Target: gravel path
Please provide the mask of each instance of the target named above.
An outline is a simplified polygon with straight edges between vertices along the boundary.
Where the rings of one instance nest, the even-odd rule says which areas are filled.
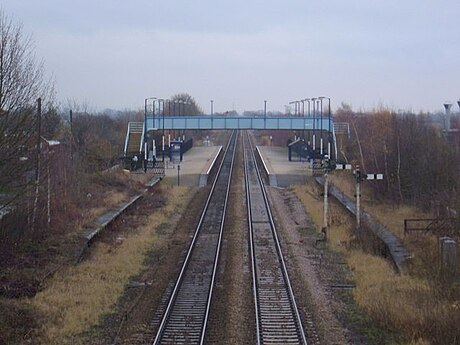
[[[306,213],[302,204],[291,190],[272,187],[268,188],[271,203],[274,207],[275,220],[278,225],[283,249],[286,259],[295,295],[304,317],[309,344],[360,344],[352,333],[343,326],[338,316],[344,312],[346,306],[342,300],[350,297],[350,290],[334,289],[330,285],[348,283],[346,268],[340,256],[327,250],[325,244],[317,241],[320,237],[312,222]]]

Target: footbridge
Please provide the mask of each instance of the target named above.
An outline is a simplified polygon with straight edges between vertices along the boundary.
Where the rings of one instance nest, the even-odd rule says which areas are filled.
[[[337,148],[334,123],[332,117],[328,116],[319,117],[303,116],[232,116],[219,115],[181,116],[146,115],[143,123],[130,123],[128,126],[128,131],[125,144],[125,157],[133,154],[144,153],[149,150],[152,146],[148,137],[152,137],[154,133],[160,131],[164,134],[164,130],[268,130],[286,130],[297,131],[299,136],[307,142],[312,149],[322,155],[326,153],[331,157],[337,157]]]
[[[145,128],[147,131],[160,129],[175,130],[237,130],[241,129],[266,130],[304,130],[333,132],[333,120],[328,117],[309,117],[287,116],[208,116],[145,116]]]

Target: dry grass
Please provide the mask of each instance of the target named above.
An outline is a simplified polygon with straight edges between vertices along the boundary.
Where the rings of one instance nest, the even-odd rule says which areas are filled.
[[[427,280],[408,275],[400,275],[396,274],[390,264],[384,259],[357,251],[353,251],[348,256],[348,264],[353,271],[356,287],[354,295],[357,303],[382,326],[399,334],[409,341],[422,341],[427,344],[456,344],[455,339],[459,335],[455,325],[460,319],[458,305],[439,295],[439,291]]]
[[[414,206],[390,204],[376,201],[372,197],[373,193],[370,189],[368,183],[381,183],[383,182],[373,181],[375,182],[362,183],[362,208],[374,216],[378,221],[386,226],[390,231],[401,239],[404,239],[404,219],[413,218],[431,218],[432,215],[422,212],[414,207]],[[339,172],[330,175],[330,181],[353,200],[355,193],[355,183],[352,175],[348,172]]]
[[[460,318],[459,287],[455,285],[450,286],[440,286],[436,284],[424,274],[415,274],[413,269],[410,274],[400,275],[396,273],[390,263],[385,259],[365,253],[355,248],[351,244],[354,238],[352,231],[353,220],[338,206],[332,206],[329,231],[328,235],[330,247],[343,253],[347,259],[349,267],[352,271],[356,286],[354,293],[356,303],[383,328],[399,335],[402,340],[400,344],[415,345],[460,344],[460,333],[458,329]],[[305,186],[292,187],[319,230],[322,225],[322,200],[319,189],[314,183],[310,182]],[[400,225],[403,217],[414,217],[411,207],[403,207],[398,210],[386,205],[380,205],[375,204],[366,207],[369,213],[376,213],[379,220],[397,234],[401,234]],[[430,252],[425,245],[431,245],[436,248],[435,241],[426,240],[418,243],[412,241],[412,246],[417,246],[420,253],[424,250],[426,254]],[[433,261],[419,260],[414,271],[426,269],[432,271]],[[345,185],[345,191],[349,193],[354,191],[349,186]]]
[[[41,342],[49,344],[59,344],[72,343],[71,337],[78,334],[99,323],[104,315],[110,313],[124,290],[130,278],[138,274],[145,269],[145,260],[146,254],[154,245],[158,237],[157,230],[161,225],[167,223],[169,217],[180,209],[183,210],[191,196],[190,189],[185,187],[167,187],[168,203],[158,212],[154,212],[149,216],[148,223],[141,226],[130,233],[125,233],[125,239],[115,246],[110,244],[102,243],[96,243],[92,249],[91,257],[80,265],[68,268],[57,273],[51,280],[45,290],[39,293],[30,301],[31,305],[37,308],[45,317],[43,328],[45,337]]]
[[[353,241],[354,237],[351,231],[353,222],[353,218],[342,210],[341,206],[332,200],[330,203],[329,214],[329,218],[328,241],[335,250],[341,251],[350,246],[350,242]],[[321,195],[321,191],[316,187],[316,182],[309,180],[306,185],[302,186],[297,185],[292,187],[295,193],[305,206],[308,213],[316,226],[318,233],[320,232],[323,222],[323,199]]]

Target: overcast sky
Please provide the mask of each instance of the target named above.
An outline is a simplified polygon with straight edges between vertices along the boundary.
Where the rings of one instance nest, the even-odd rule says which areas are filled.
[[[94,109],[138,109],[143,107],[144,98],[153,96],[165,98],[180,92],[190,93],[207,113],[213,98],[215,111],[261,109],[266,99],[270,110],[283,110],[288,101],[317,96],[330,96],[334,109],[343,101],[358,109],[385,105],[397,110],[440,110],[445,99],[455,102],[460,98],[460,0],[394,0],[314,0],[234,0],[230,1],[208,0],[129,0],[82,0],[74,1],[52,0],[2,0],[0,8],[15,20],[23,23],[25,32],[33,34],[38,58],[43,58],[47,71],[55,77],[59,101],[70,99],[89,104]]]

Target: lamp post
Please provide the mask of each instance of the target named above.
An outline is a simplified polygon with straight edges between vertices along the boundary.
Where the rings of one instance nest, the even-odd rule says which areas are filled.
[[[307,110],[307,114],[310,118],[311,114],[310,107],[310,98],[305,98],[304,101],[306,101],[308,105]]]
[[[446,113],[445,120],[445,127],[446,135],[450,129],[450,110],[452,106],[453,105],[449,102],[445,102],[444,105]]]
[[[297,105],[296,101],[292,101],[288,103],[290,104],[294,104],[295,109],[294,114],[295,117],[297,114]]]
[[[267,110],[266,112],[267,108],[267,100],[264,100],[264,115],[266,118],[267,114]]]
[[[215,101],[211,100],[210,101],[211,109],[210,113],[212,117],[213,115],[213,102]]]
[[[323,139],[323,99],[326,97],[321,96],[320,98],[319,96],[320,104],[320,152],[322,156],[324,152]]]
[[[147,97],[149,98],[145,98],[144,103],[144,138],[142,148],[143,146],[145,151],[144,154],[144,159],[147,160],[148,158],[148,153],[147,134],[147,112],[148,100],[152,100],[153,114],[152,112],[153,118],[153,127],[154,125],[154,110],[156,97]]]
[[[311,98],[312,103],[313,105],[312,110],[313,116],[312,121],[313,119],[313,128],[312,145],[313,150],[316,154],[316,117],[315,119],[316,111],[316,98]]]
[[[304,101],[305,102],[307,102],[307,116],[310,117],[311,117],[310,104],[310,100],[309,98],[305,98]],[[310,132],[308,132],[308,137],[310,137]]]
[[[322,99],[324,99],[328,100],[328,109],[327,113],[328,119],[328,145],[327,152],[330,159],[331,157],[331,141],[332,143],[331,136],[332,138],[331,129],[331,99],[328,97],[322,96],[321,98],[320,96],[321,102],[321,109],[322,107]]]
[[[158,112],[160,116],[162,113],[162,161],[164,162],[165,143],[164,136],[166,135],[164,134],[165,128],[165,119],[164,104],[165,100],[163,99],[158,99],[159,108]]]

